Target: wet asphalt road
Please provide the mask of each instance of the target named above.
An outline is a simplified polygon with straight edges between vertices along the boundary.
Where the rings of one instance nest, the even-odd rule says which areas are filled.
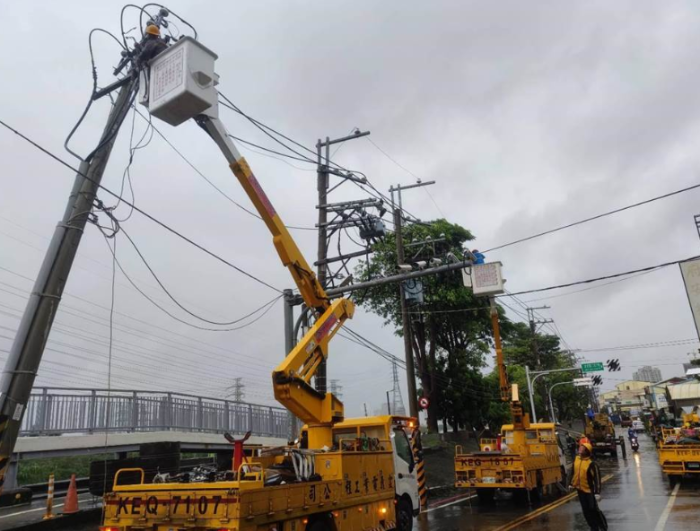
[[[628,456],[625,461],[620,454],[619,460],[602,455],[597,458],[603,477],[611,476],[603,485],[600,507],[606,515],[610,530],[629,531],[669,531],[698,529],[700,520],[700,481],[684,480],[674,495],[667,478],[662,474],[653,442],[649,436],[639,434],[640,452],[634,456],[627,445]],[[472,531],[506,531],[511,529],[536,531],[588,530],[577,497],[551,496],[538,505],[529,506],[525,503],[513,501],[504,494],[491,506],[480,506],[477,497],[425,512],[416,519],[414,529],[421,531]]]

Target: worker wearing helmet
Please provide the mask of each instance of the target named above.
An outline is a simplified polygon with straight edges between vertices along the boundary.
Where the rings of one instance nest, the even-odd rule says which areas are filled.
[[[140,55],[141,62],[145,63],[152,59],[167,48],[167,44],[165,40],[161,38],[160,29],[154,24],[148,24],[144,33],[143,46],[143,50]]]
[[[578,495],[584,516],[589,526],[592,531],[607,531],[608,528],[606,518],[598,506],[601,488],[600,471],[597,464],[592,459],[592,445],[586,438],[582,438],[579,448],[579,453],[573,464],[570,486],[577,490]]]

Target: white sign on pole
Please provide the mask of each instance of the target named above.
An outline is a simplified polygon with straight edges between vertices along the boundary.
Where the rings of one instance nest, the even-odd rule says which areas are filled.
[[[575,386],[592,386],[593,382],[591,378],[577,378],[573,380],[574,387]]]
[[[685,286],[688,299],[694,319],[696,328],[696,332],[700,338],[700,260],[696,260],[686,261],[679,264]]]

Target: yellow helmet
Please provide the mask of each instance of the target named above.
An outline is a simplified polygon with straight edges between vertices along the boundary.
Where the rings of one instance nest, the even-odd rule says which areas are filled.
[[[160,36],[160,31],[159,29],[156,25],[152,24],[148,25],[145,31],[146,34],[157,36]]]
[[[580,446],[586,448],[590,454],[593,450],[592,444],[587,440],[580,442]]]

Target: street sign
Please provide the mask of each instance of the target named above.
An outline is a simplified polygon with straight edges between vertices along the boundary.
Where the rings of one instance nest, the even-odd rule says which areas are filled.
[[[419,400],[419,406],[423,409],[427,409],[429,406],[429,399],[426,397],[421,397]]]
[[[577,378],[573,380],[573,384],[578,387],[581,386],[592,386],[593,382],[591,378],[590,377],[587,377],[583,378]]]
[[[584,363],[581,365],[581,369],[584,374],[587,373],[591,372],[604,371],[604,366],[602,362],[596,362],[592,363]]]

